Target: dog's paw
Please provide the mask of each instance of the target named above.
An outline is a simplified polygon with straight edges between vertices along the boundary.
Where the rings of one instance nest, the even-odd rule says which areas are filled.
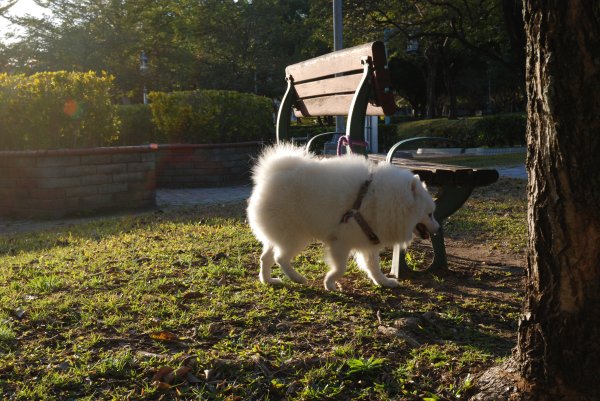
[[[292,277],[289,277],[291,280],[299,284],[304,284],[305,286],[308,282],[307,278],[301,275],[296,275]]]
[[[260,279],[261,283],[271,285],[282,285],[283,283],[283,281],[279,278],[271,277],[263,278],[261,275]]]
[[[398,287],[400,284],[398,280],[394,278],[387,278],[384,280],[382,280],[380,284],[385,287],[392,288]]]
[[[337,286],[337,282],[333,280],[329,280],[325,279],[324,282],[324,286],[325,290],[330,291],[335,291],[338,289]]]

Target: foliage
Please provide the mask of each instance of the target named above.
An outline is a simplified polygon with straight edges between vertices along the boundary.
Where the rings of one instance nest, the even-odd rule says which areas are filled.
[[[402,140],[417,137],[443,137],[457,140],[461,147],[496,147],[525,145],[525,137],[526,120],[523,114],[517,113],[465,118],[455,120],[443,119],[433,119],[410,121],[398,124],[380,125],[379,130],[382,145],[386,151],[395,143]]]
[[[165,0],[161,1],[133,0],[121,1],[33,0],[50,11],[46,17],[11,17],[10,20],[23,28],[23,33],[0,51],[0,59],[9,60],[8,66],[12,71],[27,72],[62,69],[71,70],[105,70],[117,77],[116,83],[122,93],[141,103],[143,85],[155,91],[190,90],[199,88],[236,90],[274,97],[280,96],[285,88],[284,67],[290,63],[330,50],[319,42],[309,40],[316,22],[311,16],[311,9],[309,0],[296,0],[281,2],[276,0],[228,1]],[[148,70],[142,73],[140,69],[140,54],[143,50],[148,57]],[[322,16],[316,14],[318,23]]]
[[[457,117],[460,108],[471,110],[484,110],[513,111],[523,106],[524,39],[520,3],[515,1],[471,0],[449,2],[413,0],[395,1],[353,0],[348,7],[350,17],[345,19],[345,23],[353,32],[363,32],[363,37],[376,31],[378,40],[384,37],[387,41],[391,61],[390,70],[394,77],[393,84],[398,94],[406,99],[418,114],[430,118],[442,115]],[[409,51],[409,44],[413,46]]]
[[[197,90],[165,93],[152,91],[149,95],[154,123],[169,143],[203,143],[236,142],[258,140],[268,140],[273,138],[273,105],[270,99],[259,96],[231,91],[207,90]]]
[[[202,67],[196,71],[200,88],[219,89],[229,89],[275,97],[281,96],[285,86],[285,67],[290,64],[331,50],[321,45],[315,50],[306,50],[314,44],[310,39],[316,22],[310,17],[313,13],[311,1],[303,0],[280,1],[276,0],[234,1],[210,0],[198,3],[195,20],[198,52],[201,56]],[[318,23],[322,22],[323,14],[317,13]]]
[[[149,105],[138,104],[132,105],[121,105],[117,107],[118,116],[121,123],[119,139],[115,144],[124,146],[133,145],[138,145],[150,143],[165,143],[166,140],[156,127],[152,120],[152,112]]]
[[[522,114],[498,115],[488,116],[477,120],[471,129],[476,142],[480,143],[484,143],[488,146],[506,146],[525,145],[526,117]]]
[[[30,76],[0,74],[0,118],[3,122],[0,126],[0,146],[4,149],[32,149],[86,147],[106,145],[114,142],[118,135],[119,126],[115,107],[112,101],[113,77],[105,73],[98,75],[92,72],[83,73],[59,71],[55,72],[38,73]]]
[[[10,21],[22,27],[22,33],[0,48],[0,58],[7,71],[30,73],[51,70],[97,71],[104,70],[115,76],[119,93],[141,103],[143,87],[158,91],[205,89],[235,90],[279,98],[285,89],[284,66],[332,51],[331,19],[332,14],[331,2],[320,0],[288,0],[221,1],[169,0],[160,1],[136,0],[119,1],[33,0],[49,11],[44,17],[9,17]],[[408,0],[394,1],[353,0],[344,5],[344,46],[348,47],[369,41],[387,39],[393,84],[398,94],[409,102],[418,115],[458,115],[480,110],[509,111],[519,110],[523,104],[523,40],[519,1],[481,1],[445,2]],[[409,54],[405,51],[408,40],[418,40],[419,50]],[[140,55],[143,50],[148,57],[148,69],[140,72]]]

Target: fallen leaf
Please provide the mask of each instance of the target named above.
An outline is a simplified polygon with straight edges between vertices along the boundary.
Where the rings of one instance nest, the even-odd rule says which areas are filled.
[[[154,383],[155,383],[158,389],[163,390],[167,390],[171,388],[172,387],[170,384],[159,381],[155,381]]]
[[[186,366],[181,366],[183,367],[178,368],[174,373],[177,378],[185,378],[185,377],[191,370],[192,369]]]
[[[171,332],[167,331],[158,331],[160,332],[155,332],[150,334],[150,338],[161,341],[177,341],[181,339],[175,334]]]
[[[168,366],[164,366],[156,371],[153,377],[153,382],[159,389],[164,390],[169,389],[177,383],[181,383],[185,382],[192,383],[199,383],[202,381],[190,373],[192,369],[186,366],[182,366],[177,369],[176,370]]]
[[[154,375],[153,381],[158,384],[160,388],[164,388],[159,385],[168,385],[168,389],[169,388],[175,377],[173,368],[165,366],[158,369]]]
[[[183,294],[182,298],[185,299],[194,299],[201,298],[204,294],[204,293],[196,291],[191,291],[184,294]]]

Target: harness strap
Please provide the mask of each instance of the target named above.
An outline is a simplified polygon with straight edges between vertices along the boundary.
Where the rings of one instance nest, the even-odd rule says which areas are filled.
[[[342,147],[345,146],[352,146],[356,145],[365,147],[365,152],[369,145],[368,142],[359,140],[352,139],[349,135],[343,135],[345,136],[341,136],[338,140],[337,149],[337,155],[340,156],[342,155]]]
[[[361,206],[364,196],[365,196],[372,181],[372,176],[362,184],[360,188],[356,199],[353,205],[352,209],[348,210],[342,217],[340,223],[347,223],[351,217],[355,217],[354,218],[362,230],[369,239],[371,243],[375,244],[375,245],[380,243],[378,236],[374,233],[372,229],[362,215],[359,210]]]

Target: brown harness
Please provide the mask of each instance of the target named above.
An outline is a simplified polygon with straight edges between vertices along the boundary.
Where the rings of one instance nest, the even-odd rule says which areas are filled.
[[[361,206],[362,202],[364,198],[372,181],[372,176],[370,176],[369,179],[364,182],[360,188],[356,199],[351,209],[349,210],[343,215],[340,223],[347,223],[349,219],[353,217],[370,241],[372,243],[376,245],[380,243],[380,241],[378,237],[373,231],[362,215],[359,210]]]

